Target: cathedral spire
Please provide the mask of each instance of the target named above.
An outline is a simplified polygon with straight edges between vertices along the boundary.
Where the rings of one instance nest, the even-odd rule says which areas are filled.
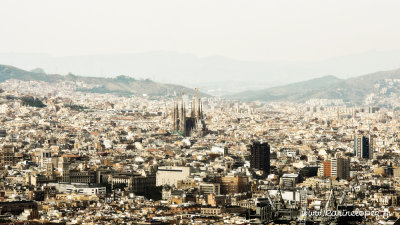
[[[200,104],[200,108],[199,113],[201,120],[203,117],[203,106],[201,101]]]
[[[178,119],[179,121],[179,113],[178,102],[178,98],[177,96],[175,101],[174,108],[174,120],[173,125],[174,125],[173,129],[174,131],[178,130],[179,126]]]
[[[193,95],[193,99],[190,103],[191,111],[188,116],[186,113],[186,110],[184,98],[184,94],[182,91],[181,97],[181,101],[177,95],[172,112],[172,123],[173,131],[179,131],[177,132],[184,136],[202,135],[205,129],[205,125],[203,119],[202,102],[200,101],[199,92],[197,88],[195,90],[195,94]]]
[[[194,105],[194,115],[196,119],[198,119],[200,115],[200,102],[198,88],[195,88],[195,92],[194,103],[195,107]]]

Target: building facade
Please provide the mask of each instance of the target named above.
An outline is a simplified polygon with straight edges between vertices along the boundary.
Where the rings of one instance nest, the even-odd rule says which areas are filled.
[[[187,178],[191,175],[191,168],[189,167],[178,167],[166,166],[164,167],[159,167],[157,172],[156,175],[156,186],[162,186],[166,185],[171,186],[177,186],[177,182],[181,180],[185,180]]]
[[[354,156],[365,159],[372,159],[373,157],[373,137],[371,136],[368,137],[360,135],[356,135],[354,139]]]
[[[217,180],[220,184],[221,195],[222,194],[231,194],[247,192],[249,188],[249,183],[248,178],[247,176],[243,176],[237,175],[239,176],[226,176],[217,178]]]
[[[270,172],[270,147],[268,143],[264,142],[254,141],[250,147],[251,154],[250,159],[250,166],[252,169],[263,170],[265,174],[269,174]]]
[[[348,179],[350,176],[350,162],[349,158],[344,157],[339,154],[329,160],[322,161],[319,172],[319,176],[324,177],[330,177],[342,179]]]

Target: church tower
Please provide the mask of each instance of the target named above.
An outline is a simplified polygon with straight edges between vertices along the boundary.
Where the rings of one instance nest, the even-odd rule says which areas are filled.
[[[200,101],[199,97],[198,88],[194,89],[196,90],[196,92],[194,100],[194,109],[193,107],[194,115],[195,119],[199,119],[200,115]]]
[[[185,137],[186,135],[186,115],[184,103],[183,96],[184,93],[182,93],[181,104],[181,108],[179,120],[179,126],[180,130]]]
[[[172,132],[179,131],[183,136],[202,135],[205,128],[205,124],[203,120],[203,110],[201,101],[200,101],[198,89],[196,88],[196,92],[191,103],[191,111],[189,116],[187,118],[185,105],[183,97],[184,93],[182,93],[181,104],[179,104],[178,97],[176,100],[171,111],[171,128]]]
[[[176,102],[175,100],[174,104],[171,114],[171,118],[172,122],[171,125],[172,131],[176,131],[179,130],[179,112],[178,105],[178,101],[176,98]]]

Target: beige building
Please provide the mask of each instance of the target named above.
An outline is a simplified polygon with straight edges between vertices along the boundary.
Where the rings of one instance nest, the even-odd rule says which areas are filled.
[[[185,180],[187,178],[191,175],[191,168],[189,167],[173,167],[167,166],[165,167],[159,167],[157,172],[156,175],[156,186],[162,186],[166,185],[173,186],[177,186],[177,182],[181,180]]]

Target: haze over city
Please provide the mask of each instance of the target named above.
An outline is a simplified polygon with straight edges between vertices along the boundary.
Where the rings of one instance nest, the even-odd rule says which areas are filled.
[[[0,40],[0,59],[3,63],[29,70],[40,67],[48,73],[66,74],[70,72],[77,75],[111,77],[123,74],[135,77],[148,78],[162,82],[183,84],[193,87],[201,85],[209,88],[211,82],[245,82],[239,91],[255,88],[264,88],[329,75],[346,78],[377,71],[400,68],[400,36],[396,29],[400,24],[398,19],[397,10],[400,5],[399,1],[385,1],[377,5],[375,1],[336,1],[332,2],[312,1],[254,1],[250,4],[244,1],[199,1],[195,2],[179,1],[48,1],[33,1],[2,1],[1,5],[4,11],[0,16],[0,24],[2,28]]]

